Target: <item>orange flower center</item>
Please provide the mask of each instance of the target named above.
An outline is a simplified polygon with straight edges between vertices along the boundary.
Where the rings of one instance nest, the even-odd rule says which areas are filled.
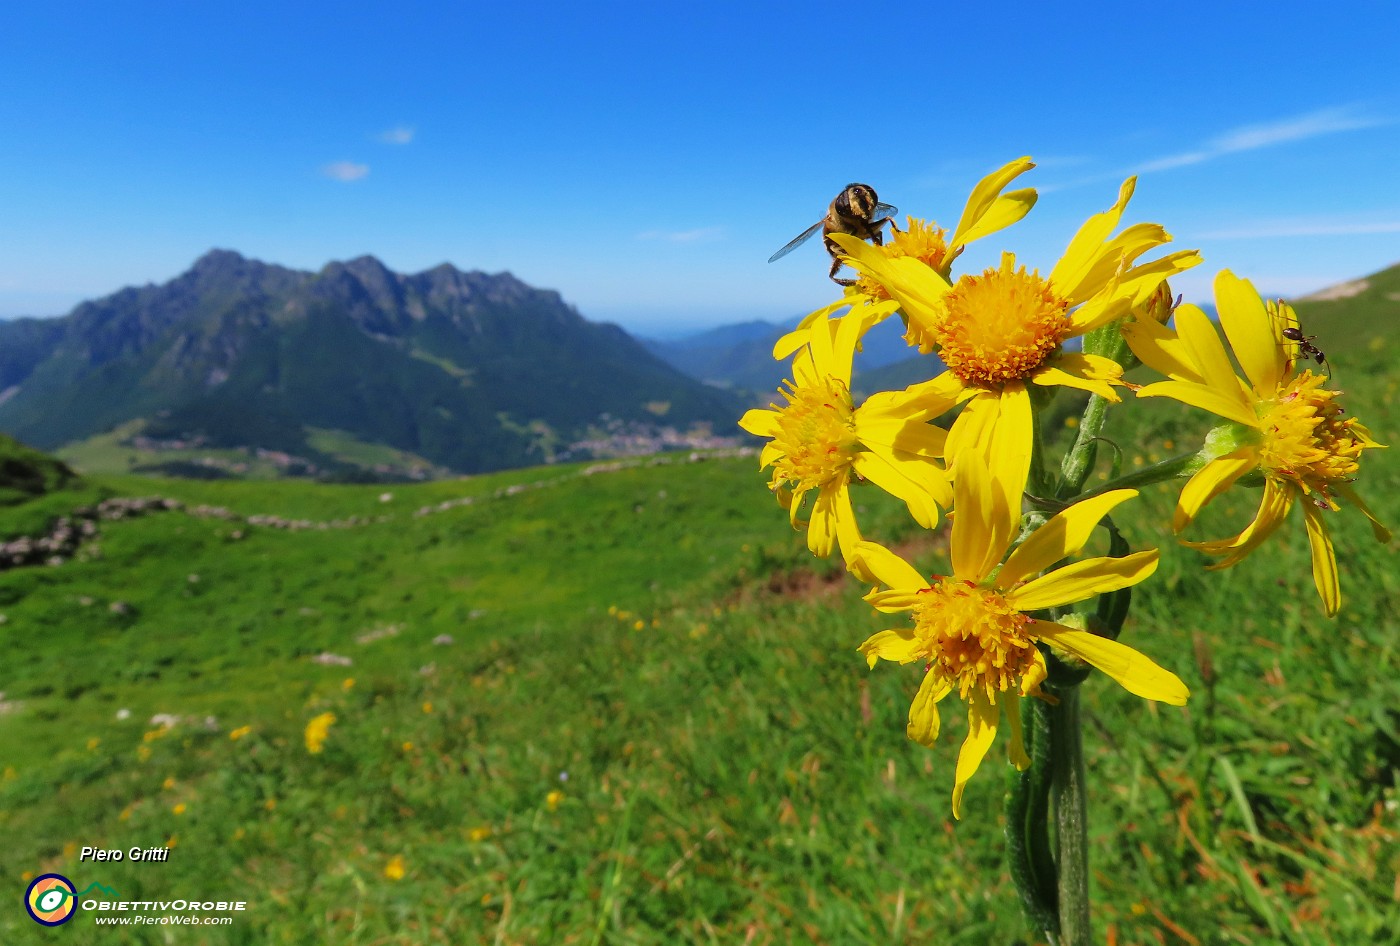
[[[1363,449],[1374,445],[1354,417],[1347,417],[1335,400],[1339,393],[1320,387],[1327,378],[1305,370],[1281,386],[1276,398],[1259,404],[1263,440],[1261,447],[1261,467],[1268,476],[1292,481],[1306,494],[1317,493],[1320,501],[1332,509],[1338,508],[1330,492],[1334,483],[1347,480],[1359,470],[1358,458]]]
[[[857,446],[852,398],[848,388],[836,378],[826,377],[821,385],[787,385],[783,395],[789,403],[780,410],[779,430],[772,443],[781,455],[775,460],[772,486],[776,488],[785,482],[798,492],[819,487],[847,473]]]
[[[933,584],[922,592],[920,600],[914,611],[915,631],[922,642],[918,654],[948,681],[956,680],[960,695],[965,699],[974,688],[983,690],[989,699],[995,701],[997,693],[1019,688],[1022,680],[1038,662],[1039,656],[1033,640],[1025,631],[1031,619],[1011,606],[1001,594],[956,578],[935,576]]]
[[[1025,378],[1042,364],[1069,334],[1068,301],[1059,298],[1037,273],[1015,268],[1014,255],[1005,253],[1000,268],[989,268],[979,276],[963,275],[945,298],[945,314],[932,331],[942,359],[951,371],[968,385],[991,386]]]

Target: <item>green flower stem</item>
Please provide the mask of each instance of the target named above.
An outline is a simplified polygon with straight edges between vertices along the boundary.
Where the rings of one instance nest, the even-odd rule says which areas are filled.
[[[1099,437],[1106,420],[1109,400],[1097,394],[1092,394],[1089,399],[1080,422],[1075,441],[1062,462],[1060,485],[1055,494],[1060,498],[1074,496],[1081,491],[1096,462]]]
[[[1201,465],[1200,454],[1185,454],[1149,465],[1135,471],[1112,479],[1102,484],[1072,496],[1068,501],[1077,502],[1117,489],[1136,488],[1186,476],[1196,471]]]
[[[1052,946],[1058,946],[1059,928],[1055,864],[1049,838],[1048,817],[1050,799],[1051,767],[1049,705],[1040,699],[1023,699],[1020,704],[1025,747],[1032,764],[1026,771],[1010,770],[1005,806],[1010,873],[1017,888],[1028,923],[1034,930],[1044,933]]]
[[[1051,770],[1051,786],[1054,803],[1058,854],[1058,911],[1060,926],[1059,946],[1089,946],[1092,942],[1089,916],[1086,778],[1083,754],[1079,686],[1058,689],[1059,703],[1050,708]]]

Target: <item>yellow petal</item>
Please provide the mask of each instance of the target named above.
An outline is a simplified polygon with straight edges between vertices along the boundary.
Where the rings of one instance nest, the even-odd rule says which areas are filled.
[[[1344,483],[1336,486],[1337,490],[1363,513],[1371,523],[1375,540],[1382,543],[1388,543],[1391,539],[1390,530],[1382,524],[1372,511],[1356,492],[1348,485]]]
[[[866,658],[869,667],[873,669],[879,659],[906,664],[918,659],[919,642],[913,629],[891,629],[878,632],[862,643],[858,649]]]
[[[1173,530],[1179,533],[1187,527],[1210,500],[1226,490],[1241,477],[1256,467],[1259,461],[1258,447],[1252,445],[1243,447],[1209,462],[1191,478],[1181,492],[1174,515]]]
[[[920,589],[910,588],[882,589],[874,588],[862,598],[875,609],[883,613],[892,613],[912,610],[922,604],[922,583]],[[864,551],[858,549],[858,554],[864,562]],[[866,569],[870,568],[867,560]]]
[[[941,471],[935,466],[924,461],[897,465],[872,452],[864,452],[854,456],[852,465],[855,472],[905,503],[914,519],[925,529],[934,529],[940,515],[940,506],[951,506],[951,489]]]
[[[1110,359],[1073,352],[1062,352],[1055,355],[1032,373],[1031,380],[1038,385],[1047,386],[1061,385],[1098,394],[1115,403],[1122,400],[1114,390],[1110,380],[1115,381],[1121,377],[1121,367]]]
[[[955,819],[960,819],[961,800],[967,783],[977,770],[995,738],[999,721],[999,706],[990,701],[985,693],[979,690],[975,690],[969,694],[969,732],[959,752],[955,773],[955,786],[953,796],[953,812]]]
[[[926,673],[910,708],[906,732],[910,739],[927,747],[931,747],[936,740],[940,729],[940,720],[937,704],[948,695],[952,688],[948,682],[934,673]]]
[[[1253,415],[1252,402],[1246,394],[1235,372],[1229,357],[1212,322],[1198,307],[1183,304],[1177,310],[1175,319],[1179,335],[1190,353],[1191,358],[1199,367],[1206,384],[1223,395],[1234,399],[1241,405],[1240,409],[1248,415]]]
[[[953,519],[950,537],[950,558],[954,575],[961,579],[979,583],[999,560],[1004,548],[993,550],[997,535],[1005,530],[998,526],[997,520],[1006,518],[1003,498],[996,488],[985,458],[980,452],[974,450],[960,453],[953,466],[954,506],[957,512]]]
[[[1257,427],[1259,422],[1255,413],[1240,393],[1237,385],[1234,393],[1222,393],[1217,387],[1189,382],[1168,380],[1147,385],[1136,392],[1138,397],[1166,396],[1249,427]]]
[[[792,378],[798,387],[815,387],[823,384],[824,380],[822,375],[819,371],[814,359],[811,344],[798,351],[792,362]],[[824,330],[809,333],[809,339],[819,334],[825,334]]]
[[[1185,705],[1190,692],[1177,676],[1161,667],[1143,654],[1116,641],[1049,622],[1033,621],[1027,629],[1031,634],[1058,650],[1075,656],[1110,676],[1128,691],[1143,698],[1175,705]]]
[[[1013,692],[1005,692],[1000,699],[1009,731],[1009,738],[1008,754],[1011,761],[1018,769],[1023,771],[1030,766],[1031,761],[1025,751],[1024,746],[1020,704],[1021,700],[1020,696]]]
[[[895,590],[913,592],[927,587],[927,583],[917,570],[896,554],[879,544],[869,541],[861,541],[857,547],[857,553],[866,559],[869,568],[886,588]]]
[[[770,438],[776,436],[780,430],[779,422],[780,414],[775,411],[759,409],[754,409],[746,412],[738,423],[741,428],[748,432],[757,436]]]
[[[1022,612],[1078,602],[1097,595],[1133,585],[1149,577],[1157,568],[1159,553],[1153,549],[1118,557],[1099,557],[1078,561],[1037,578],[1006,594],[1007,602]]]
[[[842,505],[839,501],[839,494],[844,494],[845,504],[849,509],[849,496],[846,483],[842,481],[834,481],[822,486],[819,490],[808,527],[808,546],[810,551],[819,558],[826,558],[831,554],[837,538],[837,521],[838,509]]]
[[[930,459],[943,457],[948,431],[926,423],[912,422],[896,417],[872,417],[866,414],[863,406],[855,412],[856,437],[868,447],[880,447],[909,456],[917,456]]]
[[[1149,318],[1140,318],[1135,321],[1123,323],[1121,334],[1135,355],[1145,364],[1158,373],[1171,379],[1204,384],[1204,379],[1195,365],[1191,362],[1185,346],[1173,330]]]
[[[951,288],[951,284],[925,263],[910,257],[888,257],[882,249],[849,234],[834,233],[830,236],[845,252],[845,260],[854,268],[870,276],[881,284],[906,313],[912,315],[916,309],[924,316],[942,310],[942,298]]]
[[[1007,164],[983,178],[973,189],[949,243],[950,247],[964,245],[1005,227],[1024,217],[1034,204],[1036,197],[1034,189],[1019,190],[1000,199],[1007,202],[998,206],[1000,193],[1012,180],[1035,166],[1027,155]]]
[[[1311,551],[1312,569],[1315,585],[1329,617],[1335,616],[1341,607],[1341,594],[1334,548],[1323,517],[1324,513],[1311,503],[1305,503],[1303,507]]]
[[[786,359],[799,349],[808,343],[811,325],[819,319],[826,319],[835,312],[850,305],[850,300],[842,299],[816,310],[805,317],[794,330],[781,337],[775,344],[773,352],[774,359],[781,361]]]
[[[1229,539],[1199,542],[1183,541],[1183,544],[1212,555],[1226,555],[1224,559],[1209,566],[1212,570],[1229,567],[1239,562],[1273,533],[1285,520],[1293,502],[1294,488],[1282,486],[1275,480],[1269,479],[1265,483],[1260,505],[1255,517],[1240,533]]]
[[[1122,184],[1116,204],[1105,212],[1095,215],[1087,220],[1072,239],[1064,254],[1051,271],[1049,281],[1062,298],[1082,301],[1093,294],[1082,290],[1088,284],[1096,264],[1104,254],[1104,244],[1121,219],[1122,214],[1135,189],[1136,177],[1130,177]]]
[[[1275,326],[1261,298],[1249,281],[1238,278],[1228,270],[1221,270],[1214,282],[1214,290],[1221,324],[1244,372],[1257,390],[1271,392],[1276,390],[1286,371],[1286,356],[1280,334],[1281,326]]]
[[[1023,542],[1008,558],[997,576],[997,586],[1003,588],[1012,588],[1028,576],[1050,567],[1061,559],[1075,555],[1087,544],[1096,526],[1110,511],[1123,502],[1138,495],[1138,491],[1129,489],[1111,491],[1077,503],[1060,512],[1042,525]]]
[[[949,246],[956,249],[1012,225],[1025,217],[1035,204],[1038,196],[1032,187],[1009,192],[998,197],[976,223],[964,231],[956,232]]]

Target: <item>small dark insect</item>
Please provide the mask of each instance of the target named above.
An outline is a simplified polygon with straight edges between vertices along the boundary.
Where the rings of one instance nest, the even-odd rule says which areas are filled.
[[[1304,335],[1301,329],[1290,326],[1281,330],[1281,334],[1284,338],[1296,343],[1299,351],[1304,357],[1310,357],[1318,364],[1323,366],[1326,362],[1326,355],[1313,343],[1317,336]]]
[[[882,228],[885,223],[895,226],[891,218],[898,212],[896,207],[880,202],[874,189],[867,184],[853,183],[847,185],[830,204],[826,216],[793,239],[770,257],[770,263],[780,259],[815,235],[818,231],[822,232],[826,249],[833,261],[828,277],[838,284],[845,286],[853,285],[855,280],[838,278],[836,274],[842,264],[840,257],[844,251],[830,236],[834,233],[846,233],[882,246],[883,240]]]

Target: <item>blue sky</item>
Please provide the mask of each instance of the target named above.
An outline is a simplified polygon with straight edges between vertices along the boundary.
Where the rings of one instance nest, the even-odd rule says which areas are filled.
[[[952,224],[979,176],[1024,153],[1040,164],[1022,180],[1042,193],[1027,221],[968,252],[967,267],[989,265],[1003,247],[1047,272],[1083,217],[1108,207],[1127,173],[1141,176],[1129,219],[1163,222],[1181,247],[1201,247],[1207,266],[1178,281],[1189,300],[1206,298],[1212,273],[1228,266],[1270,295],[1297,295],[1400,262],[1400,4],[1228,3],[1143,6],[1075,3],[929,4],[492,4],[7,2],[0,16],[0,316],[62,314],[79,300],[175,276],[211,246],[306,270],[367,253],[406,273],[447,261],[465,269],[508,270],[533,285],[557,289],[587,316],[655,335],[748,318],[787,318],[834,299],[819,240],[770,266],[768,255],[815,220],[844,183],[865,180],[902,211]]]

